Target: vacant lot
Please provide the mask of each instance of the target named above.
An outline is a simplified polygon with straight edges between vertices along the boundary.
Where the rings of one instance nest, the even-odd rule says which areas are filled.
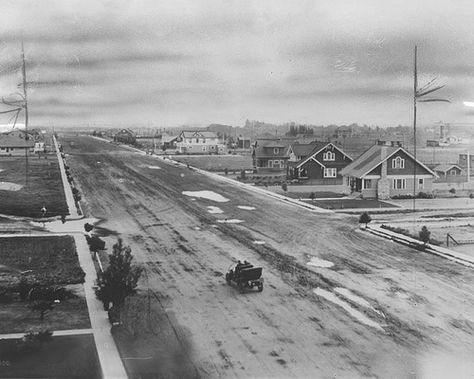
[[[98,359],[93,336],[91,335],[78,335],[76,336],[63,336],[53,337],[52,340],[45,342],[43,345],[26,343],[18,339],[0,340],[0,377],[5,378],[85,378],[89,379],[97,378],[101,378],[101,371]]]
[[[48,155],[48,159],[33,157],[29,157],[28,174],[28,185],[26,185],[26,165],[24,157],[0,157],[0,182],[12,183],[23,187],[16,191],[0,189],[0,214],[4,214],[29,217],[41,217],[40,209],[44,206],[48,209],[47,217],[68,214],[68,210],[63,189],[58,163],[55,155]]]
[[[172,159],[204,170],[211,171],[225,171],[226,168],[229,171],[251,170],[253,167],[252,158],[251,156],[231,155],[220,156],[220,155],[192,156],[183,156],[175,155]]]
[[[0,239],[0,285],[10,287],[16,285],[22,276],[30,283],[36,283],[44,285],[57,285],[82,283],[84,280],[84,273],[79,264],[73,238],[70,236],[40,236],[36,237],[9,237]]]

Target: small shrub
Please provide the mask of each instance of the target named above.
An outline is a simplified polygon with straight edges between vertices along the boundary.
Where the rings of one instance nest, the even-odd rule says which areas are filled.
[[[372,220],[370,216],[367,212],[363,212],[360,216],[359,219],[359,223],[361,224],[364,223],[367,229],[368,222],[369,224]]]
[[[469,196],[470,199],[473,199],[474,198],[474,194],[472,193],[470,193]]]
[[[282,190],[285,192],[287,192],[288,188],[287,184],[286,182],[282,182],[281,185]]]
[[[456,193],[456,189],[455,188],[451,188],[449,191],[449,193],[453,194],[454,196]]]
[[[91,237],[87,236],[86,238],[89,245],[89,247],[91,251],[96,252],[100,250],[104,250],[105,248],[105,241],[104,241],[99,237],[95,235]]]
[[[246,174],[245,170],[242,170],[240,174],[241,179],[246,179]]]
[[[92,231],[94,227],[93,226],[92,224],[88,223],[87,222],[84,226],[85,231],[89,233],[90,232]]]
[[[426,226],[423,226],[420,232],[419,233],[419,238],[425,245],[429,242],[430,238],[430,236],[431,232],[428,230]]]

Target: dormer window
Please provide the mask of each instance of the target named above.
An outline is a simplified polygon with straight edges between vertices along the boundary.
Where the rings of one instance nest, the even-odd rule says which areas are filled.
[[[323,154],[323,160],[326,161],[335,161],[335,153],[330,151],[328,151]]]
[[[273,152],[274,152],[275,155],[279,154],[279,149],[278,148],[274,148]]]
[[[392,160],[392,168],[395,169],[404,169],[405,167],[405,159],[402,158],[398,156]]]

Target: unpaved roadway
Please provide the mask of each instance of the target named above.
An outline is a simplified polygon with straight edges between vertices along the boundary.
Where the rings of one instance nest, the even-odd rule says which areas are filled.
[[[121,147],[85,136],[63,135],[60,139],[75,178],[83,194],[83,206],[87,215],[101,219],[100,225],[119,234],[131,248],[136,259],[147,269],[139,285],[144,291],[148,288],[160,299],[176,338],[186,342],[186,357],[194,368],[178,375],[207,377],[338,378],[374,377],[387,378],[444,377],[444,368],[450,378],[474,372],[469,365],[474,352],[474,271],[438,257],[404,247],[361,231],[356,218],[337,214],[317,214],[207,177],[187,168],[165,163],[155,157],[141,155]],[[223,275],[229,265],[238,259],[245,259],[264,267],[265,288],[262,293],[239,294],[236,288],[226,285]],[[194,196],[185,196],[182,191],[212,191],[230,200],[222,203]],[[330,267],[307,266],[311,257],[317,257]],[[325,298],[330,296],[345,303],[335,304]],[[172,341],[162,340],[163,350]],[[313,292],[318,287],[320,296]]]

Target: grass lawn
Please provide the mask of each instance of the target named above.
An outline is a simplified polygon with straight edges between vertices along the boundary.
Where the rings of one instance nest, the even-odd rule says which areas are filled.
[[[41,346],[38,344],[28,344],[18,339],[0,340],[0,378],[85,378],[90,379],[101,378],[101,371],[95,346],[93,335],[78,335],[76,336],[63,336],[53,337],[52,340],[46,342]]]
[[[26,170],[24,157],[0,157],[0,182],[5,182],[14,183],[23,186],[19,191],[0,190],[0,214],[4,214],[37,218],[41,217],[40,210],[44,205],[48,211],[47,216],[56,216],[64,214],[68,214],[68,210],[56,155],[48,155],[48,159],[39,159],[35,156],[29,157],[29,185],[25,187],[25,174]]]
[[[16,285],[22,275],[29,283],[39,283],[43,285],[64,284],[71,284],[82,283],[84,280],[84,273],[79,264],[73,237],[69,236],[52,236],[20,237],[12,237],[0,238],[0,286],[9,286]],[[32,272],[22,274],[20,273],[29,270]]]
[[[316,200],[313,202],[307,200],[307,203],[316,205],[316,206],[327,209],[341,209],[364,208],[380,208],[397,207],[397,206],[377,200],[373,199],[336,199],[334,200]]]
[[[173,160],[205,170],[210,171],[224,171],[226,168],[231,171],[252,170],[253,166],[252,158],[250,155],[246,156],[236,155],[227,155],[223,156],[217,155],[190,156],[173,155]]]
[[[319,192],[314,191],[315,197],[315,199],[322,198],[336,198],[334,199],[341,198],[347,195],[344,194],[327,191],[317,191]],[[289,192],[284,193],[285,196],[296,199],[309,199],[310,197],[310,193],[312,192],[291,192],[287,191]]]
[[[88,312],[83,285],[76,285],[64,286],[76,295],[76,297],[65,300],[55,305],[53,310],[45,313],[44,320],[40,320],[39,313],[29,309],[29,301],[21,301],[17,296],[13,302],[0,304],[0,334],[17,333],[24,333],[30,330],[37,330],[44,329],[53,331],[57,330],[80,329],[86,329],[91,327]]]

